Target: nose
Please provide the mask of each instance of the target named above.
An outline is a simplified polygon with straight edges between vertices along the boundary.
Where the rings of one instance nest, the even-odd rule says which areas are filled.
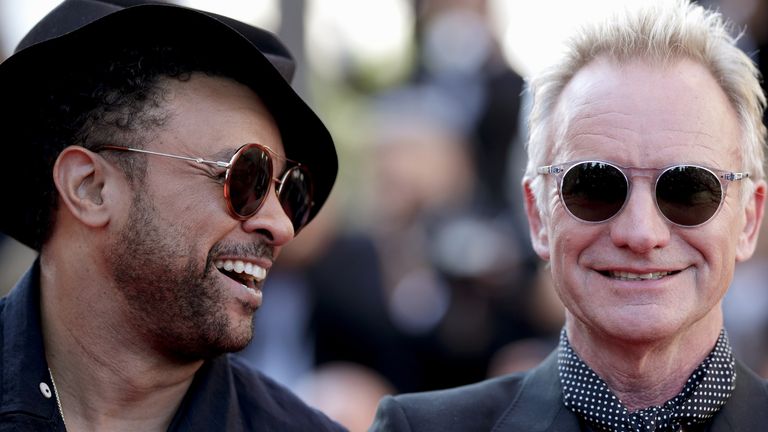
[[[655,248],[659,248],[668,244],[670,240],[670,226],[666,219],[662,216],[657,208],[654,197],[654,187],[650,179],[644,180],[638,178],[634,183],[629,198],[621,212],[611,221],[610,233],[611,239],[617,247],[627,248],[637,253],[645,253]]]
[[[284,245],[294,238],[294,231],[292,223],[282,207],[275,191],[274,182],[270,187],[264,202],[257,212],[252,216],[242,222],[243,229],[249,233],[255,233],[261,235],[266,238],[272,246],[280,247]]]

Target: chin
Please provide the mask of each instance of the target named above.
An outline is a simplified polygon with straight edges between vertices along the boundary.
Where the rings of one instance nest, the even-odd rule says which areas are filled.
[[[220,321],[215,321],[197,326],[198,331],[194,333],[178,334],[166,338],[163,349],[169,356],[183,362],[210,360],[223,354],[241,351],[250,343],[253,335],[251,320],[246,320],[239,317],[226,323]]]
[[[672,337],[678,335],[681,331],[681,325],[676,322],[671,322],[667,319],[657,318],[650,316],[641,317],[636,316],[622,319],[620,323],[609,323],[604,327],[606,332],[613,337],[619,339],[630,342],[639,343],[650,343]]]
[[[246,348],[251,339],[249,338],[247,339],[233,340],[226,344],[219,345],[212,350],[211,354],[204,359],[210,359],[214,357],[228,353],[233,353],[241,351]]]
[[[244,349],[250,341],[250,337],[245,338],[241,337],[234,337],[215,341],[206,344],[198,344],[194,346],[178,347],[171,351],[170,356],[184,363],[188,362],[213,359],[224,354],[238,352]]]
[[[219,355],[221,354],[241,351],[249,344],[253,336],[253,331],[252,318],[248,319],[239,318],[231,321],[231,325],[227,332],[219,338],[213,343]]]

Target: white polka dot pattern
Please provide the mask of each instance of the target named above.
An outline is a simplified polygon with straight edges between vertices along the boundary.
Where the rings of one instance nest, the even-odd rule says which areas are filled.
[[[704,422],[711,418],[729,399],[735,387],[735,361],[725,331],[722,330],[714,349],[695,370],[680,393],[672,399],[660,406],[654,406],[631,413],[608,387],[606,383],[582,361],[569,344],[565,329],[561,333],[558,360],[559,374],[565,405],[583,419],[592,427],[600,431],[633,432],[656,432],[679,431],[682,427]]]

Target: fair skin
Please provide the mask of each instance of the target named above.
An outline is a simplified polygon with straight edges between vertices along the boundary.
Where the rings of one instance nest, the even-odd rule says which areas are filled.
[[[657,211],[653,196],[653,185],[647,177],[635,177],[630,198],[622,212],[607,223],[587,224],[569,216],[558,197],[554,176],[548,176],[543,183],[547,191],[547,202],[537,202],[528,178],[524,181],[526,205],[534,248],[539,256],[550,262],[555,288],[566,309],[566,329],[571,344],[582,359],[605,380],[610,388],[631,411],[665,403],[679,392],[692,372],[713,348],[723,324],[721,301],[732,279],[735,263],[749,258],[753,253],[762,218],[766,184],[761,178],[743,206],[741,194],[748,190],[738,182],[731,183],[721,210],[713,219],[701,227],[685,228],[671,224]],[[623,166],[659,168],[678,163],[692,163],[732,171],[744,170],[738,145],[742,137],[736,113],[710,73],[702,65],[685,59],[664,67],[637,60],[622,65],[599,57],[581,69],[566,87],[560,99],[553,124],[560,126],[553,137],[554,149],[549,164],[588,159],[609,160]],[[670,272],[653,279],[618,280],[617,271],[638,275],[656,272]]]
[[[274,184],[262,208],[248,220],[236,220],[228,212],[216,169],[178,160],[148,156],[142,199],[134,200],[134,191],[123,172],[107,158],[128,157],[124,154],[93,153],[80,147],[70,147],[61,154],[53,171],[60,199],[55,230],[41,252],[41,305],[46,356],[56,383],[68,430],[165,431],[205,357],[242,348],[250,340],[253,314],[261,304],[260,280],[254,293],[210,264],[218,259],[239,259],[269,269],[283,245],[293,238],[293,228],[274,194]],[[147,150],[225,161],[244,143],[259,142],[284,155],[282,143],[274,120],[254,92],[233,80],[194,74],[189,81],[167,80],[167,107],[172,115],[147,144]]]

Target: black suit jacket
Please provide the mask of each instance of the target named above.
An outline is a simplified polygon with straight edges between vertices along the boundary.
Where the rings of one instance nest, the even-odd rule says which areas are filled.
[[[557,352],[555,351],[539,366],[529,371],[497,378],[466,386],[445,390],[385,397],[380,404],[370,432],[398,432],[403,431],[424,432],[475,431],[512,432],[571,432],[589,430],[581,425],[577,416],[563,405],[562,394],[557,367]],[[708,432],[721,431],[757,432],[768,431],[768,386],[766,382],[737,361],[736,371],[737,375],[735,392],[727,403],[706,426],[703,430]]]

